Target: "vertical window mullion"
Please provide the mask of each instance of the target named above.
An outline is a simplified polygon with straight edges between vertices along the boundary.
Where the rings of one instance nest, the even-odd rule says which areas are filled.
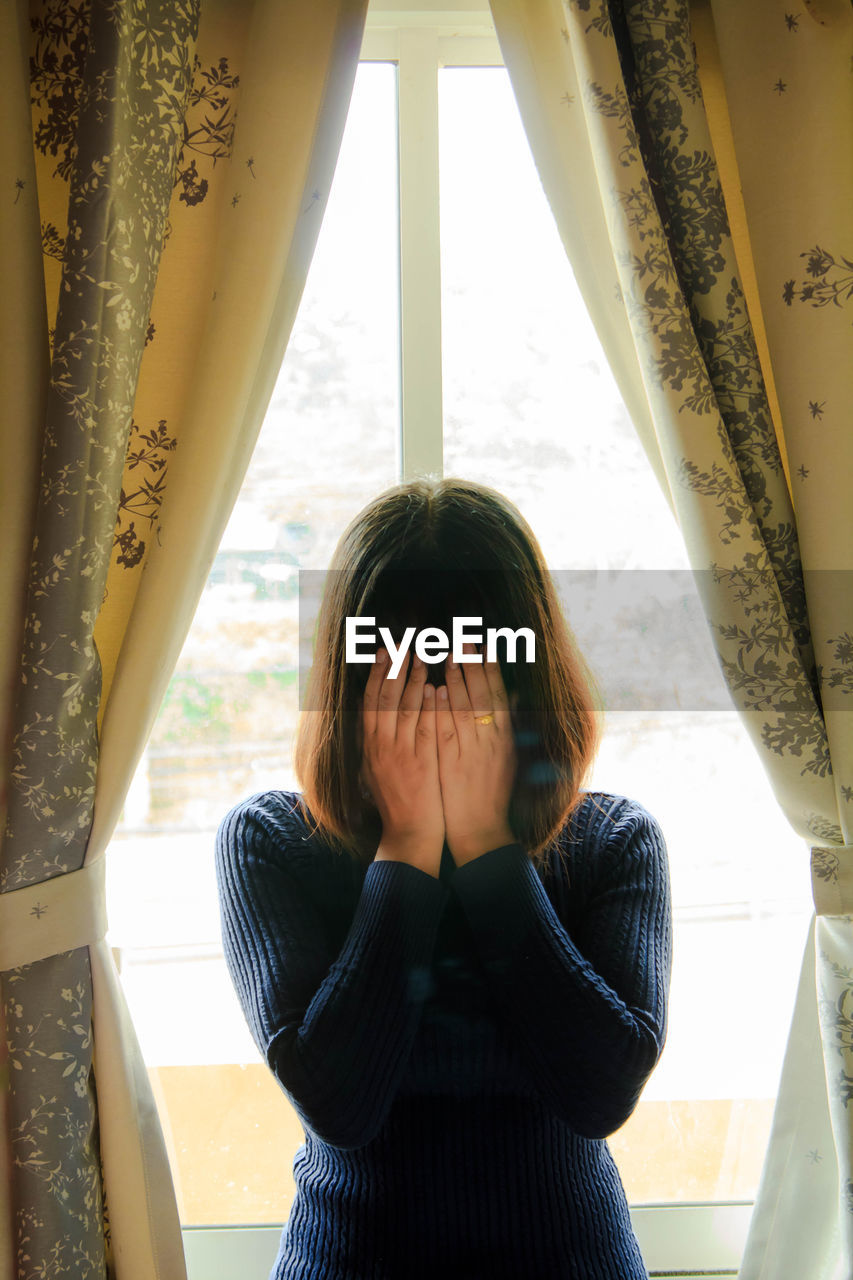
[[[438,32],[432,28],[401,29],[399,35],[398,110],[399,146],[400,231],[401,432],[399,470],[403,481],[427,471],[443,473],[442,429],[441,302],[439,208],[438,127]]]

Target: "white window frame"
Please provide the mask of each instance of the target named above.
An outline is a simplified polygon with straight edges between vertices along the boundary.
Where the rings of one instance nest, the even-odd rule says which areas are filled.
[[[651,1277],[678,1277],[682,1280],[697,1280],[701,1277],[736,1277],[746,1235],[751,1208],[750,1204],[723,1204],[707,1205],[679,1204],[667,1206],[644,1206],[631,1209],[632,1222]],[[189,1280],[267,1280],[276,1257],[282,1229],[281,1225],[183,1228],[183,1237]]]
[[[442,4],[408,3],[404,0],[379,0],[369,8],[360,60],[394,62],[398,64],[398,152],[399,166],[401,427],[397,471],[403,481],[427,472],[443,473],[443,437],[439,215],[438,68],[448,66],[504,66],[488,3]]]
[[[400,264],[401,426],[398,444],[397,473],[404,481],[427,471],[443,474],[443,436],[439,216],[438,69],[447,66],[505,66],[486,0],[375,0],[368,12],[360,61],[396,62],[398,69],[398,119]],[[631,1205],[631,1217],[650,1275],[696,1280],[700,1277],[737,1276],[752,1211],[752,1201]],[[189,1280],[267,1280],[276,1256],[283,1225],[183,1227],[183,1237]]]

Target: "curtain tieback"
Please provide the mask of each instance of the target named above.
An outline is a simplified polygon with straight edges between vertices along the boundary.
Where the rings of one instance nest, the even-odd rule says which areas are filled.
[[[79,869],[0,894],[0,971],[5,971],[98,941],[105,936],[107,928],[105,893],[105,860],[103,856]]]
[[[831,845],[827,846],[812,846],[811,851],[811,867],[812,891],[816,914],[822,916],[853,914],[853,845]]]

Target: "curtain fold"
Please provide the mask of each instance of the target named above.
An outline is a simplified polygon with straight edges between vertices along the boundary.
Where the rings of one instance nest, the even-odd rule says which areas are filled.
[[[129,450],[107,597],[97,623],[96,642],[111,670],[101,707],[103,760],[97,778],[93,843],[99,849],[108,839],[178,656],[247,467],[293,325],[328,198],[353,87],[362,40],[367,0],[326,0],[321,4],[283,6],[266,1],[257,8],[247,35],[246,60],[253,74],[241,87],[240,122],[227,170],[210,170],[211,192],[220,200],[217,237],[203,263],[180,256],[181,234],[192,243],[194,209],[173,211],[175,252],[166,244],[161,284],[151,314],[155,337],[146,353],[135,413],[140,432],[156,423],[167,440],[139,463]],[[133,492],[156,480],[159,462],[168,466],[168,481],[137,517]],[[199,337],[185,347],[187,364],[176,377],[172,346],[188,328]],[[126,554],[119,549],[131,526],[146,544],[140,564],[134,543]],[[181,423],[180,442],[170,451],[169,423],[177,417]]]
[[[0,650],[3,832],[0,865],[1,978],[5,1035],[3,1252],[0,1275],[147,1278],[186,1275],[176,1201],[151,1088],[105,935],[103,854],[247,465],[301,297],[337,158],[363,35],[366,0],[318,0],[310,6],[208,0],[138,4],[125,0],[36,0],[3,7],[4,185],[2,256],[17,295],[3,313],[4,414]]]
[[[853,472],[853,445],[847,419],[853,386],[853,272],[848,213],[853,195],[853,17],[849,5],[816,4],[797,16],[772,0],[760,6],[712,0],[755,273],[754,312],[763,316],[769,363],[779,395],[778,423],[774,422],[741,273],[744,238],[735,250],[699,78],[687,0],[491,0],[496,29],[537,164],[558,223],[576,216],[564,195],[575,164],[591,164],[600,207],[587,198],[586,214],[600,225],[582,238],[600,254],[600,276],[614,268],[636,355],[633,367],[616,343],[614,363],[647,397],[656,445],[650,457],[662,465],[726,681],[787,817],[811,847],[816,911],[813,964],[820,993],[798,1001],[769,1150],[741,1276],[785,1279],[796,1272],[820,1280],[846,1275],[853,1248],[850,1002],[853,998],[853,900],[847,896],[853,811],[853,574],[853,521],[844,478]],[[832,1213],[804,1219],[780,1211],[818,1178],[834,1187]],[[563,225],[561,233],[579,280],[591,277],[577,227]],[[800,1092],[814,1082],[816,1059],[824,1068],[820,1105],[801,1106]],[[780,436],[789,462],[790,489],[780,450]]]

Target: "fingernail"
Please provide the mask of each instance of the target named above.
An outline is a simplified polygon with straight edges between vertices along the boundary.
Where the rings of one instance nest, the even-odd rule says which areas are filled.
[[[445,685],[442,685],[439,689],[439,698],[443,701],[447,701],[447,689]]]
[[[448,659],[448,665],[451,669],[456,670],[458,666],[457,662],[450,656]]]

